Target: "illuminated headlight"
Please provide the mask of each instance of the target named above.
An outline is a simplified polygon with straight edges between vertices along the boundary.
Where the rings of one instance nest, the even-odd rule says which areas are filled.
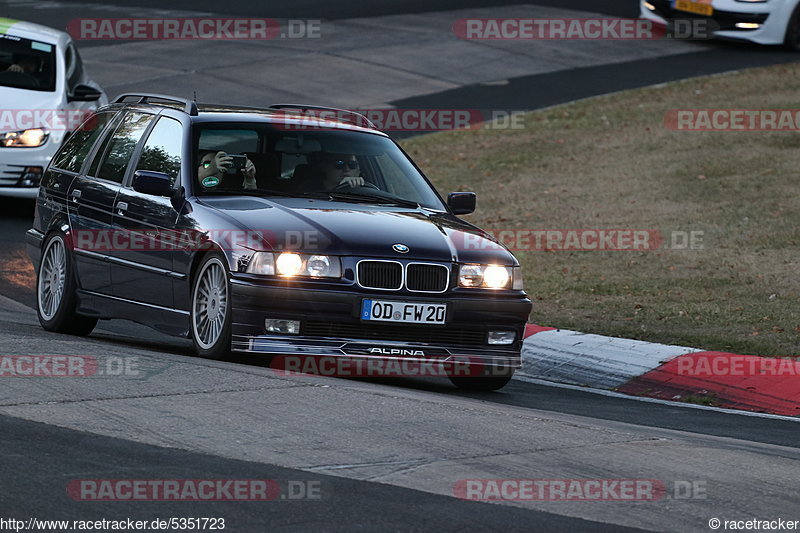
[[[477,265],[471,264],[461,266],[459,274],[459,286],[466,287],[497,289],[511,288],[514,283],[513,268],[496,265]]]
[[[303,265],[303,261],[299,254],[290,253],[283,253],[278,256],[276,262],[276,270],[279,276],[296,276],[302,271]]]
[[[0,147],[38,147],[44,145],[50,133],[45,129],[39,128],[10,132],[0,133]]]
[[[277,275],[285,277],[292,277],[337,278],[341,277],[341,264],[338,257],[322,255],[302,254],[287,252],[276,254],[269,252],[256,252],[248,264],[246,272],[265,275]]]
[[[645,1],[643,4],[647,9],[651,11],[655,11],[655,6],[649,2]]]

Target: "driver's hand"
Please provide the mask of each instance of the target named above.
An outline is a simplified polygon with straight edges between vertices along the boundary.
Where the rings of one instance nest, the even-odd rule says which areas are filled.
[[[6,71],[9,72],[22,73],[25,71],[24,70],[21,66],[16,64],[12,64],[12,65],[8,67]]]
[[[337,186],[337,188],[350,187],[350,188],[363,186],[365,182],[364,178],[360,176],[347,176],[341,180]]]

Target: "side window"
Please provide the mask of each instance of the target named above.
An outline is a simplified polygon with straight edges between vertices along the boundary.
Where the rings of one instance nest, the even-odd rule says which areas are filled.
[[[180,175],[182,144],[183,137],[181,122],[167,117],[161,117],[153,128],[146,142],[137,165],[137,170],[148,170],[166,173],[172,177],[172,185],[174,186],[176,179]]]
[[[100,157],[99,169],[93,175],[98,178],[120,183],[123,181],[127,167],[135,149],[144,132],[153,118],[154,115],[132,112],[125,115],[114,133],[104,144],[102,153],[98,152],[96,158]],[[95,167],[94,161],[91,167]]]
[[[112,115],[113,114],[105,112],[92,115],[72,134],[56,157],[53,159],[52,167],[73,172],[80,172],[82,165],[90,150],[97,140]]]
[[[70,93],[80,81],[83,74],[83,65],[79,54],[74,44],[70,44],[66,50],[65,60],[67,77],[67,83]]]

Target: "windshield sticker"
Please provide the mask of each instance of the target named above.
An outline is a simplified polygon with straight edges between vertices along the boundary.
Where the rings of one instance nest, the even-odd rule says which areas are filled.
[[[205,178],[201,182],[204,187],[210,188],[218,186],[220,182],[219,178],[218,178],[214,176],[209,176]]]
[[[32,43],[31,41],[31,49],[46,52],[51,52],[53,47],[49,44],[42,43],[33,41]]]

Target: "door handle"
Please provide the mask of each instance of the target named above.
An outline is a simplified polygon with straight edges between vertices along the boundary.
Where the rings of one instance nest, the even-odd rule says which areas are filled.
[[[117,214],[120,215],[124,215],[126,210],[128,209],[128,204],[125,202],[119,202],[116,204],[117,210]]]
[[[72,201],[77,203],[80,198],[81,198],[82,192],[81,190],[77,189],[73,189],[70,194]]]

